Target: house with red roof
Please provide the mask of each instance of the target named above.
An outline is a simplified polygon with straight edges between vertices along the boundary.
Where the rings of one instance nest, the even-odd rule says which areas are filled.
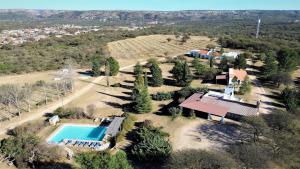
[[[229,71],[227,72],[222,72],[221,74],[217,75],[216,76],[216,83],[220,82],[224,81],[222,82],[226,81],[228,85],[234,85],[235,82],[238,86],[239,85],[244,81],[245,81],[246,77],[247,77],[247,73],[246,70],[242,69],[239,69],[229,68]]]
[[[203,115],[207,117],[208,120],[212,120],[212,116],[217,116],[221,118],[220,123],[224,123],[225,118],[229,118],[236,119],[240,118],[244,116],[255,116],[259,115],[259,107],[260,103],[258,101],[256,105],[255,105],[243,102],[241,100],[233,99],[229,96],[228,96],[224,93],[210,91],[206,94],[202,93],[196,93],[191,96],[179,105],[184,112],[184,110],[192,111],[197,115],[203,116]]]

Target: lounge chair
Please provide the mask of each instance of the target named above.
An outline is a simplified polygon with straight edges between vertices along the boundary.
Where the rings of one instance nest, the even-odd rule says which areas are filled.
[[[81,142],[77,141],[74,141],[76,142],[72,145],[75,146],[79,146],[77,145]]]
[[[75,142],[73,140],[69,140],[67,143],[67,145],[71,145]]]

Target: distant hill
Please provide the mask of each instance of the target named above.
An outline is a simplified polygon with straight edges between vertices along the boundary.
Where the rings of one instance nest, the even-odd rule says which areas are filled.
[[[214,10],[210,11],[206,10],[192,11],[74,11],[52,10],[38,10],[4,9],[0,11],[0,21],[24,21],[28,20],[33,21],[66,21],[70,22],[87,21],[106,23],[150,23],[154,22],[165,23],[187,21],[194,21],[212,19],[256,19],[259,17],[265,20],[273,20],[289,22],[294,22],[300,20],[300,11],[262,11],[252,10],[230,11],[218,11]]]

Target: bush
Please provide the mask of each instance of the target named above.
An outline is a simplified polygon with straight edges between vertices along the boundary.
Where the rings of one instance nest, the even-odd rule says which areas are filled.
[[[202,150],[184,150],[182,151],[178,151],[172,154],[170,159],[169,157],[167,164],[164,168],[169,169],[198,169],[196,168],[203,169],[224,169],[237,168],[237,166],[234,160],[227,154],[220,152],[213,152],[215,151],[210,152]]]
[[[169,113],[172,115],[172,119],[174,119],[178,117],[179,116],[181,116],[182,112],[180,108],[176,107],[172,107],[168,109]]]
[[[195,88],[189,87],[185,87],[180,90],[176,92],[175,91],[174,97],[173,97],[175,101],[179,101],[180,99],[184,99],[194,94],[195,93],[201,92],[206,93],[208,92],[208,88],[206,87]]]
[[[46,123],[43,121],[39,121],[37,122],[27,123],[20,126],[16,127],[9,132],[10,135],[18,137],[19,136],[24,136],[32,134],[36,134],[37,133],[46,126]]]
[[[112,57],[110,57],[107,59],[109,66],[110,76],[116,76],[118,74],[120,67],[118,61]]]
[[[94,118],[84,112],[84,109],[79,107],[67,108],[66,109],[59,107],[61,108],[56,109],[53,113],[54,115],[58,115],[60,118],[73,119],[83,119],[85,118],[90,119]]]
[[[107,152],[90,152],[82,153],[74,159],[79,164],[80,168],[81,169],[97,169],[101,168],[106,169],[133,169],[132,167],[127,160],[127,158],[126,153],[120,150],[115,155],[111,155]]]
[[[128,132],[133,129],[135,121],[136,121],[136,118],[135,117],[131,115],[126,113],[125,116],[125,118],[122,124],[122,128],[121,132],[118,133],[117,138],[117,142],[118,142],[122,141],[127,133]]]
[[[158,92],[158,93],[152,95],[152,99],[155,100],[159,101],[166,100],[171,100],[173,98],[174,92],[164,92],[166,93],[162,92]]]
[[[116,83],[112,85],[110,86],[112,87],[121,87],[121,83]]]
[[[164,161],[170,154],[172,149],[170,144],[169,142],[165,140],[165,138],[167,134],[163,132],[158,128],[156,128],[152,126],[148,127],[142,127],[138,129],[134,136],[134,145],[132,149],[132,153],[135,158],[141,161],[148,162],[160,161]]]

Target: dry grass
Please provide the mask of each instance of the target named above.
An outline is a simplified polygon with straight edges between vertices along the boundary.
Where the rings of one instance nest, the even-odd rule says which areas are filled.
[[[210,40],[208,37],[200,36],[192,36],[186,43],[182,44],[172,35],[151,35],[149,36],[140,36],[136,38],[129,39],[112,42],[108,44],[108,46],[112,56],[122,61],[120,65],[128,65],[134,61],[134,62],[154,57],[158,57],[172,56],[186,53],[188,51],[194,49],[198,49],[205,48],[208,43],[215,44],[215,42]],[[169,43],[166,39],[170,38],[172,39]]]

